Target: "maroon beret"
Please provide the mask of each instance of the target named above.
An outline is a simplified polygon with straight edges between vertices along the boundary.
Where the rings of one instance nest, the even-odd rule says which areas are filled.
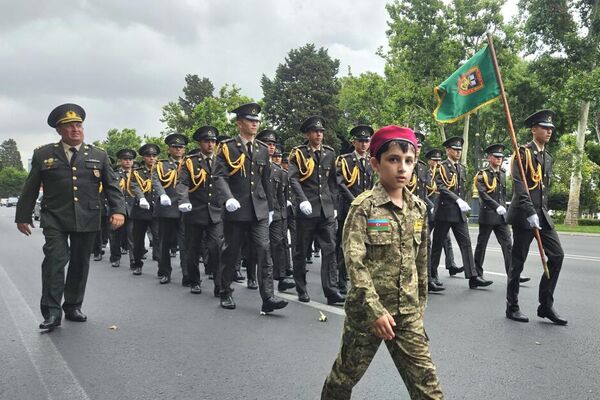
[[[376,157],[380,148],[386,143],[394,140],[405,141],[413,145],[416,151],[418,144],[414,131],[409,128],[401,127],[395,125],[391,125],[380,128],[371,138],[370,151],[371,155]]]

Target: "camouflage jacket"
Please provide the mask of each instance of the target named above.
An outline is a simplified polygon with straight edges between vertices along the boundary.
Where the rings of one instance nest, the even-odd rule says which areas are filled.
[[[358,196],[353,202],[343,230],[343,243],[344,255],[351,282],[351,288],[347,296],[345,307],[347,317],[370,324],[387,312],[392,315],[403,314],[422,315],[426,304],[428,275],[427,260],[427,213],[425,204],[405,188],[404,193],[404,205],[402,209],[394,205],[383,187],[378,183],[374,188]]]

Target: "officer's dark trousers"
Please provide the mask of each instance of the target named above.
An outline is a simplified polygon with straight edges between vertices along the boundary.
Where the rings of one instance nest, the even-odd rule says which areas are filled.
[[[201,280],[199,266],[199,257],[202,250],[201,241],[204,237],[204,244],[207,249],[207,256],[204,260],[205,265],[208,265],[206,269],[214,273],[214,283],[218,286],[221,281],[221,252],[223,229],[223,224],[221,222],[214,224],[207,224],[185,223],[186,272],[191,285],[200,284]]]
[[[271,223],[269,227],[270,245],[273,263],[273,276],[275,280],[279,280],[285,278],[285,272],[287,265],[286,257],[287,258],[286,252],[289,254],[287,247],[286,232],[287,232],[286,219],[282,218]]]
[[[64,302],[62,307],[65,311],[80,309],[84,297],[88,274],[90,257],[97,232],[64,232],[51,228],[44,228],[43,232],[45,239],[43,250],[45,256],[42,265],[42,293],[40,305],[42,315],[46,319],[51,315],[62,316],[61,303],[64,293]],[[68,268],[65,281],[65,267],[68,262]]]
[[[146,232],[153,222],[152,220],[133,219],[133,249],[134,261],[133,266],[136,268],[143,268],[143,262],[142,257],[144,256],[145,246],[145,240]],[[154,246],[159,247],[158,243],[154,240]]]
[[[130,265],[133,266],[134,262],[133,247],[134,249],[133,240],[133,220],[127,219],[122,227],[116,230],[111,230],[110,235],[110,262],[114,262],[121,259],[121,246],[124,236],[125,240],[126,246],[129,252]]]
[[[338,219],[338,225],[336,237],[336,256],[338,272],[338,285],[339,289],[347,287],[347,282],[348,280],[346,267],[343,253],[342,244],[342,237],[345,218],[341,219]]]
[[[158,276],[165,276],[170,277],[172,271],[170,251],[176,237],[180,252],[180,265],[184,279],[187,279],[187,271],[185,267],[186,254],[185,243],[185,226],[181,218],[161,218],[159,220],[159,231],[160,253],[158,267]]]
[[[544,306],[552,308],[554,301],[553,295],[561,269],[564,257],[564,253],[557,233],[544,222],[540,234],[544,251],[547,257],[547,264],[549,271],[550,279],[546,278],[543,274],[540,282],[539,291],[539,303]],[[508,275],[507,294],[507,306],[512,310],[518,309],[519,278],[528,254],[531,242],[534,238],[533,230],[529,229],[521,229],[513,227],[514,242],[512,250],[512,260]]]
[[[264,219],[259,221],[224,221],[223,225],[224,233],[224,240],[223,249],[221,257],[222,267],[222,290],[231,294],[231,284],[233,280],[235,272],[235,265],[240,256],[241,246],[245,238],[249,238],[250,244],[255,251],[257,267],[258,267],[257,277],[261,298],[265,300],[273,296],[273,266],[270,252],[268,220]]]
[[[289,209],[292,209],[288,207],[287,228],[289,230],[290,236],[290,248],[291,254],[294,254],[295,252],[297,240],[296,218]]]
[[[455,263],[451,239],[449,233],[448,234],[443,244],[443,248],[445,257],[445,269],[449,269],[452,267],[457,267]],[[434,221],[428,219],[428,225],[430,238],[430,242],[428,248],[428,260],[432,259],[431,258],[431,233],[434,228]],[[437,272],[437,266],[436,268],[436,274]]]
[[[109,217],[105,215],[101,215],[101,220],[100,229],[97,233],[94,244],[93,249],[93,254],[98,255],[102,254],[102,246],[108,242],[108,237],[110,234],[110,229],[108,221],[109,221]]]
[[[430,265],[432,277],[438,277],[437,270],[441,256],[442,248],[450,229],[452,230],[461,252],[465,275],[466,278],[480,276],[475,266],[468,229],[468,225],[466,221],[456,222],[437,221],[437,219],[434,224]]]
[[[337,287],[337,272],[335,248],[336,222],[334,217],[326,218],[323,216],[315,218],[297,218],[297,245],[294,254],[294,278],[296,285],[297,292],[300,294],[306,293],[306,252],[311,246],[315,238],[319,241],[322,255],[321,262],[321,281],[323,290],[325,297],[329,297],[338,292]]]
[[[493,231],[499,244],[500,244],[503,255],[505,270],[508,275],[508,273],[511,261],[512,241],[510,231],[507,224],[492,225],[484,224],[480,224],[476,247],[474,255],[474,259],[477,271],[480,275],[483,274],[483,265],[487,246],[489,238],[492,232]]]

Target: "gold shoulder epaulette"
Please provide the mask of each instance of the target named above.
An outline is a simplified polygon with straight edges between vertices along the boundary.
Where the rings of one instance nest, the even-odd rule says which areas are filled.
[[[351,205],[359,205],[365,200],[368,198],[372,197],[372,190],[366,190],[355,198],[351,203]]]

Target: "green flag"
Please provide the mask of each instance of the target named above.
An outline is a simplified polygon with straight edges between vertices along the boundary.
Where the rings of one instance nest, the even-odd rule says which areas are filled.
[[[470,113],[500,98],[500,88],[498,84],[490,52],[487,44],[440,85],[434,88],[434,94],[437,102],[437,106],[433,114],[436,121],[442,123],[453,123]]]

